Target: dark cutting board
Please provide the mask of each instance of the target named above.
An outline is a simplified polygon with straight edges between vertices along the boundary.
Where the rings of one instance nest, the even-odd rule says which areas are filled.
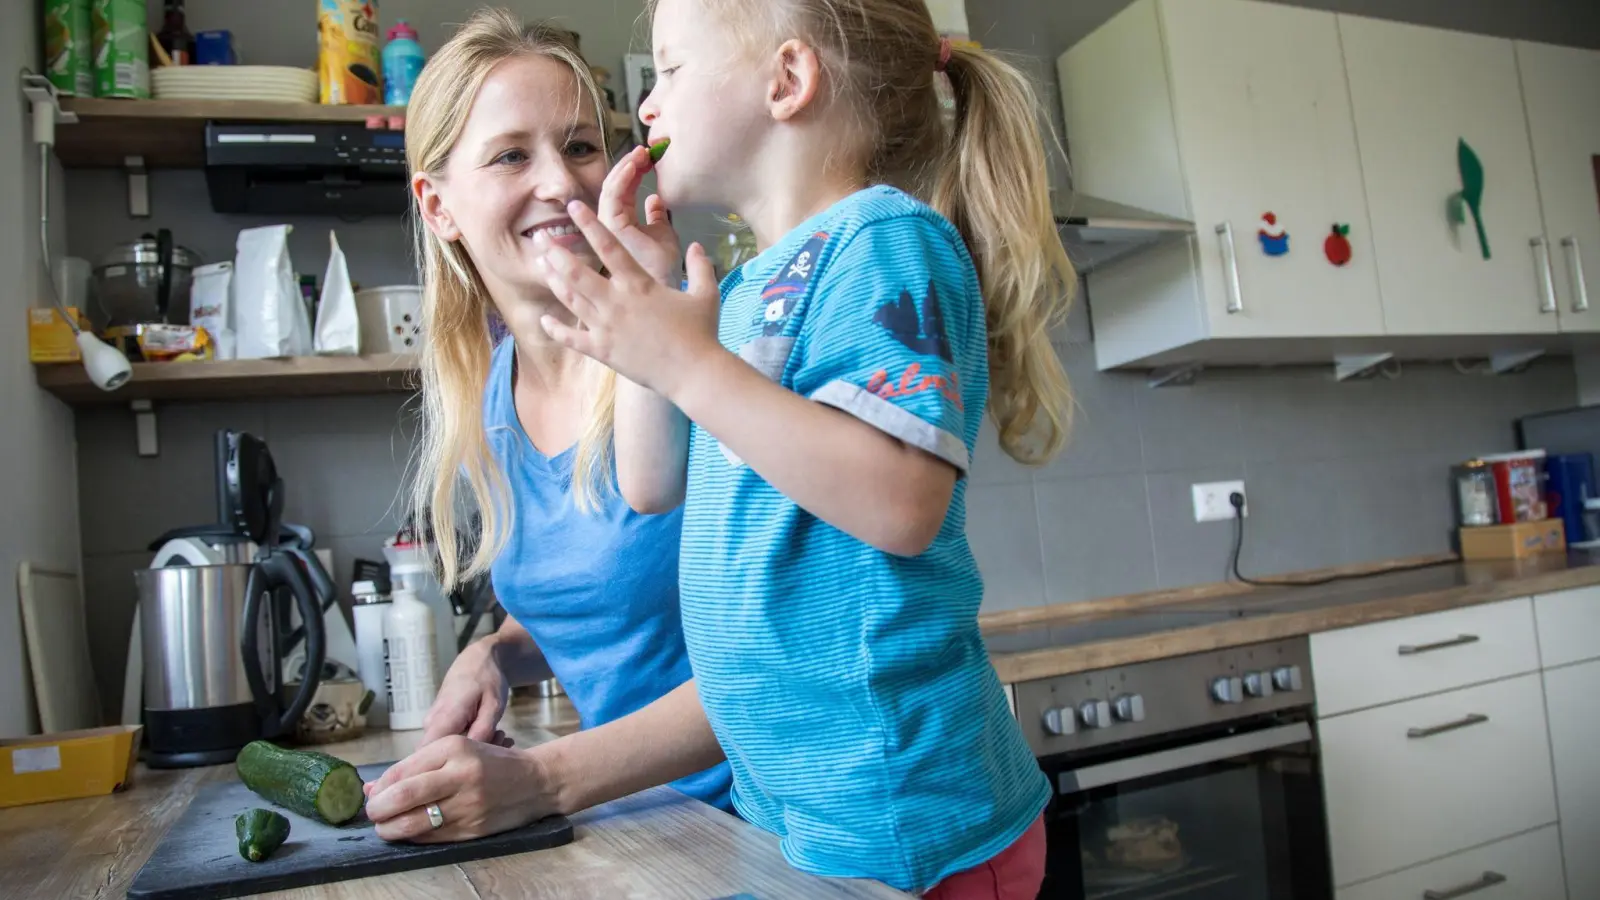
[[[214,900],[453,864],[549,848],[569,843],[574,838],[570,821],[557,815],[513,831],[466,842],[421,845],[384,842],[363,814],[339,828],[315,821],[269,803],[235,779],[202,788],[180,820],[176,822],[136,876],[127,895],[131,900]],[[255,864],[238,855],[234,818],[251,807],[273,809],[291,821],[290,837],[269,859]],[[375,781],[393,763],[381,763],[357,767],[364,781]]]

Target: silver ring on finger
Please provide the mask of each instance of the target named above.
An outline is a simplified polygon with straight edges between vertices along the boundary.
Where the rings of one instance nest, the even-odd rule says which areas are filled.
[[[444,823],[444,819],[439,804],[428,804],[425,809],[430,825],[433,829],[439,829]]]

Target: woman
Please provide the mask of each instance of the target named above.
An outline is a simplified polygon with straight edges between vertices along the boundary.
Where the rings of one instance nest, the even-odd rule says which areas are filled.
[[[635,155],[609,173],[601,94],[568,33],[523,22],[505,11],[481,11],[429,60],[409,102],[406,138],[424,282],[423,427],[415,503],[438,538],[445,587],[487,569],[509,618],[497,633],[468,647],[450,668],[425,725],[424,746],[368,787],[367,813],[385,840],[454,841],[501,832],[553,813],[569,813],[664,782],[727,810],[729,772],[694,691],[679,624],[677,589],[679,514],[644,516],[630,510],[615,487],[611,443],[616,384],[610,371],[550,341],[539,324],[541,315],[567,315],[532,267],[534,235],[540,232],[599,266],[564,210],[575,199],[597,208],[664,280],[680,265],[657,250],[666,212],[654,197],[646,205],[651,224],[638,225],[633,201],[642,172]],[[584,730],[546,745],[515,750],[497,729],[511,687],[530,683],[557,676],[580,713]],[[457,486],[463,479],[482,516],[485,537],[463,573],[454,565]],[[493,311],[510,335],[495,346],[488,328]]]

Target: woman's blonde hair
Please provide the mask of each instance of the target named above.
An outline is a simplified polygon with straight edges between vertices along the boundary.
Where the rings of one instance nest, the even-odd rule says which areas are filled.
[[[934,77],[943,47],[924,0],[704,0],[747,51],[766,54],[793,37],[804,41],[820,55],[829,100],[849,112],[861,164],[871,182],[897,184],[924,198],[958,228],[977,267],[985,300],[989,347],[990,411],[998,427],[1001,446],[1013,457],[1027,463],[1044,463],[1061,449],[1070,427],[1072,400],[1066,375],[1050,341],[1050,329],[1064,317],[1078,280],[1067,257],[1052,213],[1044,140],[1035,91],[1021,70],[974,46],[952,43],[944,67],[955,102],[953,128],[946,124]]]
[[[415,460],[411,505],[416,528],[432,535],[439,558],[440,581],[445,590],[485,572],[504,545],[512,525],[507,482],[489,448],[482,412],[483,391],[489,375],[493,346],[488,322],[494,306],[464,245],[436,237],[413,211],[414,238],[423,282],[421,376],[422,423]],[[499,62],[518,57],[546,57],[569,65],[583,93],[593,102],[598,122],[605,123],[603,96],[571,33],[542,23],[528,23],[503,8],[476,11],[453,37],[430,58],[418,78],[408,105],[405,142],[409,170],[440,177],[460,136],[480,87]],[[587,421],[576,448],[572,492],[579,508],[592,511],[612,484],[611,449],[615,388],[615,376],[605,369],[598,379]],[[481,519],[482,534],[463,570],[457,555],[458,482],[464,478]],[[545,98],[528,98],[526,102],[550,102]]]

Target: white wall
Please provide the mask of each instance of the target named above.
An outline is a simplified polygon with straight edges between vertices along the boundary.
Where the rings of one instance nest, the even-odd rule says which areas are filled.
[[[0,286],[0,378],[0,543],[0,736],[21,735],[32,730],[31,682],[25,670],[16,580],[17,565],[25,560],[67,571],[79,571],[78,505],[73,420],[70,409],[36,387],[27,351],[25,313],[45,286],[38,257],[37,218],[37,160],[26,107],[14,78],[23,66],[39,71],[37,9],[34,3],[8,3],[0,25],[0,194],[11,201],[0,205]],[[57,225],[53,242],[64,240],[64,230]],[[58,223],[62,206],[53,202]]]

